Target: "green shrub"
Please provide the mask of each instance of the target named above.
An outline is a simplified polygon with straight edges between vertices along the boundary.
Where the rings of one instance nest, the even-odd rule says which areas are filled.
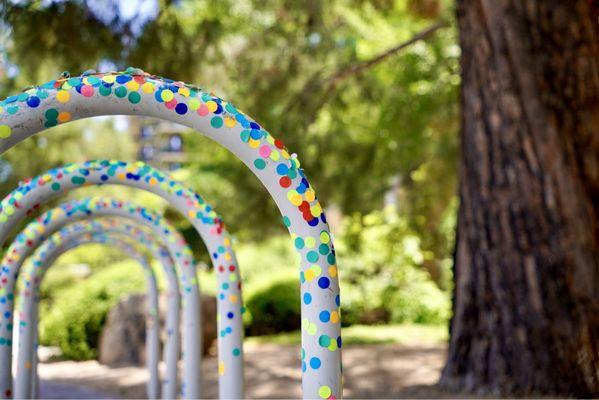
[[[40,326],[40,340],[41,344],[59,346],[65,358],[76,360],[83,360],[95,358],[97,354],[98,343],[102,328],[109,312],[123,295],[130,293],[141,293],[145,291],[145,279],[138,265],[132,261],[127,260],[117,263],[98,272],[75,285],[54,294],[53,303],[45,302],[42,311]]]
[[[299,280],[298,278],[287,277],[289,278],[279,278],[248,295],[246,303],[247,310],[246,314],[247,332],[248,335],[258,335],[271,334],[286,331],[291,331],[299,329],[301,325],[300,297]]]

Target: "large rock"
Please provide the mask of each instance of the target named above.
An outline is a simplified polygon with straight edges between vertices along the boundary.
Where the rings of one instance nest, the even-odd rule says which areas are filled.
[[[146,357],[145,350],[145,330],[146,308],[145,295],[141,294],[125,296],[110,312],[100,338],[99,347],[99,363],[113,366],[134,365],[144,365]],[[202,327],[204,340],[203,345],[204,355],[208,354],[211,346],[216,338],[216,299],[211,296],[202,295],[201,299],[203,323]],[[164,328],[166,305],[165,299],[161,297],[160,306],[161,327]],[[161,338],[165,337],[164,333]]]

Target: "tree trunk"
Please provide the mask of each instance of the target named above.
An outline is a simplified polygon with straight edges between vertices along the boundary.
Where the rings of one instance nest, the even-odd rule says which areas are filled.
[[[460,175],[460,205],[456,249],[454,313],[448,359],[440,382],[445,388],[497,395],[569,395],[590,397],[599,395],[599,44],[598,4],[591,0],[458,0],[457,12],[462,52],[462,161]]]

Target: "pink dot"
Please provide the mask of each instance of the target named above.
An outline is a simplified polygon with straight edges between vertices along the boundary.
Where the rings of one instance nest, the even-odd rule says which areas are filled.
[[[81,88],[81,94],[86,97],[90,97],[93,96],[94,92],[94,90],[92,86],[87,85],[83,85]]]
[[[169,109],[174,109],[176,107],[177,103],[177,102],[174,98],[169,101],[165,103],[166,107]]]
[[[260,147],[259,152],[260,156],[264,158],[266,158],[270,156],[271,152],[271,148],[267,145],[264,145]]]
[[[209,112],[209,110],[207,106],[203,103],[198,109],[197,111],[198,115],[202,116],[206,116]]]

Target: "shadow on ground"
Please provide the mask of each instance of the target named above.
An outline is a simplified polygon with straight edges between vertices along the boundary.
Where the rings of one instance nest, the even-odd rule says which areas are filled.
[[[444,360],[446,345],[413,345],[386,344],[382,345],[357,345],[345,347],[343,355],[344,379],[344,398],[393,398],[444,397],[444,393],[438,390],[436,386]],[[94,361],[78,362],[65,361],[40,364],[40,397],[48,398],[144,398],[147,373],[142,367],[109,368]],[[262,344],[247,344],[245,348],[246,376],[246,396],[252,398],[301,398],[300,380],[301,376],[299,347],[292,345]],[[217,385],[217,361],[215,357],[208,357],[203,362],[203,397],[216,398],[218,394]]]

